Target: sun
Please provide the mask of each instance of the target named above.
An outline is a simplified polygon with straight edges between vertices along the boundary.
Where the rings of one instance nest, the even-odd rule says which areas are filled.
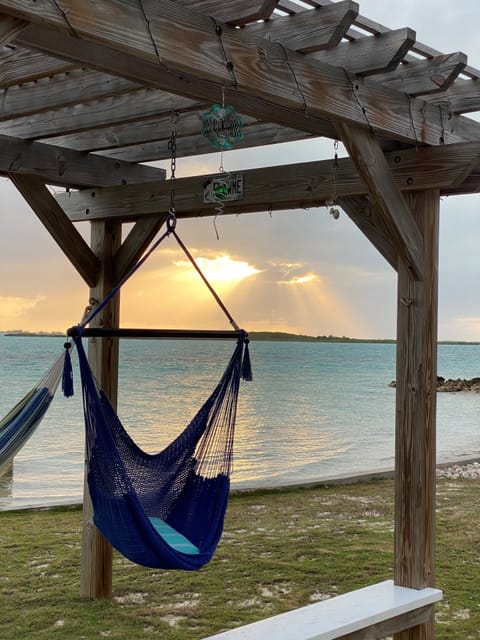
[[[247,262],[233,259],[227,255],[222,255],[214,258],[196,257],[196,263],[208,281],[212,284],[228,284],[233,285],[238,283],[247,278],[260,273],[260,270]],[[188,262],[183,260],[175,263],[177,267],[191,267]]]

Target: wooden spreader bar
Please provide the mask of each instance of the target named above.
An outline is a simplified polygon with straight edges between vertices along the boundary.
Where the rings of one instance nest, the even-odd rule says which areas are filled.
[[[216,340],[229,339],[237,339],[245,336],[247,334],[243,331],[225,330],[207,330],[175,329],[157,329],[135,328],[92,328],[83,328],[82,333],[85,337],[112,337],[142,339],[208,339]],[[72,327],[67,330],[67,335],[71,337],[78,335],[79,331],[79,327]]]

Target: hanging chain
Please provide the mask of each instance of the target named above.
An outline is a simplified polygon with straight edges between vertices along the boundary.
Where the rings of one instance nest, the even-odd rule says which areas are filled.
[[[170,230],[175,227],[176,219],[175,205],[176,189],[176,173],[177,147],[176,143],[177,133],[176,125],[178,120],[178,113],[173,113],[171,121],[171,136],[168,145],[170,152],[171,161],[170,164],[170,195],[169,212],[167,222],[167,226]]]
[[[338,140],[334,140],[334,158],[332,170],[333,190],[333,203],[336,204],[337,202],[337,181],[338,159],[338,147],[339,143]]]
[[[216,213],[213,219],[213,225],[217,240],[220,240],[219,232],[217,226],[217,218],[224,213],[225,205],[225,198],[227,197],[230,186],[230,173],[225,171],[224,164],[224,154],[227,141],[226,137],[222,137],[222,143],[220,149],[220,156],[219,173],[221,174],[216,180],[216,185],[214,189],[215,209]],[[225,118],[225,96],[224,87],[222,87],[221,121],[220,125],[223,133],[226,127]]]
[[[337,206],[337,200],[338,196],[337,191],[337,182],[338,160],[338,148],[339,144],[338,140],[334,140],[334,158],[332,168],[332,197],[328,204],[330,204],[329,212],[332,217],[336,220],[339,218],[340,212]]]
[[[225,93],[223,85],[221,89],[222,99],[221,113],[222,117],[222,122],[221,124],[223,130],[225,126]],[[221,148],[220,155],[220,159],[219,172],[223,174],[224,172],[224,168],[223,164],[225,147],[226,140],[227,139],[223,138]]]

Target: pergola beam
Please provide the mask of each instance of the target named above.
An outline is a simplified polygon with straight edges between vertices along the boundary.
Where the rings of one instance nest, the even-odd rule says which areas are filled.
[[[466,66],[468,57],[461,51],[429,59],[413,62],[403,63],[393,71],[375,76],[375,81],[382,82],[388,86],[413,96],[436,96],[443,99],[444,92],[449,88]]]
[[[354,41],[341,43],[333,49],[319,52],[313,55],[314,59],[346,69],[352,73],[367,75],[388,71],[396,68],[414,43],[416,38],[415,32],[409,28],[405,28],[386,32],[374,38],[361,38]]]
[[[80,151],[86,151],[112,158],[117,158],[130,162],[143,162],[154,160],[170,159],[171,155],[169,144],[172,128],[172,113],[144,119],[136,124],[129,123],[48,139],[50,144]],[[243,121],[243,138],[235,144],[235,149],[247,148],[311,138],[309,134],[298,130],[262,122],[246,117]],[[216,152],[208,139],[199,132],[199,111],[188,111],[178,115],[175,126],[177,134],[176,139],[177,157],[212,153]],[[328,130],[333,136],[333,126]]]
[[[217,19],[234,25],[239,26],[258,20],[266,20],[270,17],[279,0],[242,0],[241,3],[236,0],[206,0],[177,0],[179,4],[188,7],[193,4],[197,10],[206,15],[212,15]]]
[[[14,118],[4,122],[0,122],[0,134],[33,140],[41,139],[56,144],[55,137],[59,136],[80,134],[84,130],[88,131],[89,135],[95,135],[95,130],[102,127],[109,126],[119,123],[123,124],[128,123],[132,126],[143,119],[163,113],[168,113],[171,120],[172,111],[190,109],[198,107],[198,103],[184,97],[174,95],[149,88],[139,87],[137,90],[110,96],[102,101],[87,100],[72,107],[65,106],[52,110],[36,112],[30,115]]]
[[[254,23],[246,27],[247,33],[253,33],[258,36],[280,43],[292,50],[304,53],[309,53],[334,47],[339,43],[350,27],[358,14],[359,4],[350,0],[346,0],[320,10],[315,10],[307,12],[302,11],[294,15],[281,17],[276,15],[275,20]]]
[[[105,155],[111,158],[118,158],[130,162],[144,162],[170,159],[171,153],[169,146],[169,137],[165,137],[166,130],[160,139],[157,129],[151,131],[150,140],[116,148],[111,148],[94,152],[100,155]],[[235,145],[236,150],[296,141],[298,140],[313,139],[310,135],[299,130],[279,126],[269,123],[258,122],[244,127],[244,138]],[[192,132],[190,136],[178,135],[176,142],[177,146],[177,157],[185,157],[203,154],[210,154],[215,151],[208,140],[204,137]],[[142,130],[141,136],[148,135],[147,130]],[[176,129],[179,134],[180,129]]]
[[[54,114],[45,114],[50,109],[54,109],[58,113],[61,108],[72,105],[77,105],[78,111],[78,103],[86,103],[140,90],[141,86],[123,78],[113,76],[86,69],[73,69],[67,73],[60,74],[32,83],[20,83],[16,86],[0,89],[0,103],[2,107],[0,114],[0,121],[19,119],[23,116],[39,113],[38,121],[47,120]],[[70,112],[70,118],[75,120],[75,112],[72,108]],[[116,105],[111,105],[113,111]]]
[[[446,106],[450,110],[454,112],[464,113],[480,111],[480,79],[458,79],[453,86],[443,93],[427,97],[430,103]]]
[[[9,43],[13,38],[25,28],[29,24],[26,21],[9,16],[4,16],[0,18],[0,47],[2,47]]]
[[[47,183],[53,185],[79,187],[104,185],[104,186],[140,183],[153,180],[163,180],[165,176],[165,171],[158,168],[133,164],[120,159],[112,159],[92,154],[86,154],[73,150],[37,142],[32,142],[7,136],[0,135],[0,174],[37,176]]]
[[[21,84],[35,81],[55,75],[70,72],[78,67],[69,61],[64,61],[48,56],[36,51],[30,51],[19,47],[11,48],[5,48],[0,51],[0,88],[4,88],[15,87]]]
[[[265,210],[281,210],[322,206],[331,199],[335,190],[338,198],[369,195],[367,184],[360,176],[351,158],[339,158],[334,185],[332,178],[333,160],[329,160],[246,170],[242,172],[245,186],[243,199],[225,203],[225,214],[234,214]],[[446,190],[457,188],[480,163],[480,142],[391,152],[383,157],[397,189],[403,191],[427,189],[435,187]],[[116,218],[126,221],[159,214],[168,211],[170,198],[170,185],[166,180],[138,185],[127,185],[120,187],[87,190],[56,195],[57,199],[72,221]],[[177,217],[211,216],[215,214],[214,204],[203,202],[203,185],[213,178],[215,174],[176,179],[176,207]]]
[[[378,134],[413,143],[438,144],[442,141],[449,143],[478,139],[480,125],[461,116],[449,114],[440,107],[433,107],[418,99],[406,97],[403,93],[348,73],[345,69],[321,62],[264,39],[258,39],[225,24],[218,33],[212,20],[166,0],[161,3],[147,3],[148,25],[136,5],[116,3],[112,0],[103,0],[101,7],[76,0],[64,0],[62,7],[68,15],[68,21],[49,0],[39,0],[33,4],[25,0],[0,0],[0,11],[32,22],[16,39],[20,44],[107,72],[196,99],[210,101],[224,89],[225,99],[242,113],[316,134],[324,131],[323,118],[339,118],[353,125],[374,129]]]
[[[137,145],[155,142],[164,141],[166,149],[171,136],[172,124],[172,111],[165,110],[155,115],[148,116],[137,122],[123,121],[119,124],[109,123],[111,125],[96,129],[82,131],[48,139],[49,143],[76,150],[93,152],[104,150],[105,155],[112,157],[110,151],[114,153],[116,147],[127,147],[135,154]],[[210,142],[201,133],[200,111],[196,110],[183,112],[176,117],[175,124],[177,135],[177,155],[184,155],[179,148],[184,137],[197,137],[197,145],[203,146],[210,151],[214,151]],[[245,134],[243,139],[250,138],[250,144],[259,144],[255,139],[255,132],[247,133],[247,128],[257,122],[251,118],[244,118],[243,125]],[[153,114],[155,110],[155,98],[145,93],[145,99],[144,110],[150,109]],[[128,97],[128,103],[136,98],[131,93]],[[107,115],[105,111],[105,123],[107,123]],[[170,157],[171,151],[165,156]],[[173,100],[173,109],[176,101]]]

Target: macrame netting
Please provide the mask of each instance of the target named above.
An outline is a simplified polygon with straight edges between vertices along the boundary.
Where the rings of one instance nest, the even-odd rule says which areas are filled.
[[[239,385],[245,358],[248,353],[245,338],[239,339],[224,374],[215,389],[185,429],[174,441],[158,454],[149,454],[140,449],[126,432],[106,396],[96,383],[83,348],[81,337],[75,339],[80,364],[86,428],[88,484],[94,511],[94,523],[116,549],[132,561],[150,567],[173,568],[193,570],[201,567],[210,560],[221,536],[229,491],[234,431]],[[164,523],[174,537],[186,538],[192,547],[189,552],[182,551],[159,533]]]

